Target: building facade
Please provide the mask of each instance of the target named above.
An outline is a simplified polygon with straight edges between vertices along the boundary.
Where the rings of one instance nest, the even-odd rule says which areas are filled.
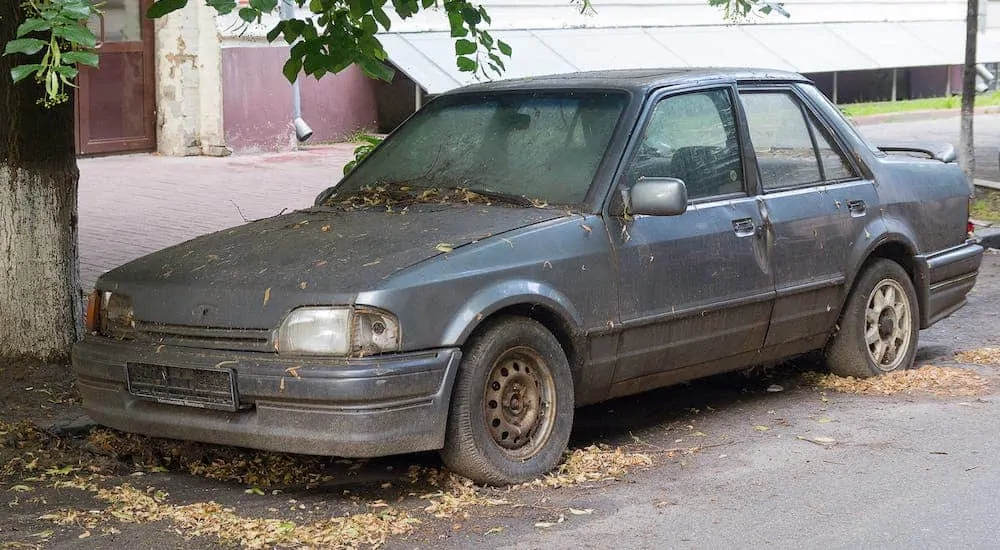
[[[810,75],[831,98],[843,102],[941,96],[959,91],[965,43],[966,0],[883,0],[875,3],[856,0],[797,0],[786,2],[766,16],[751,16],[740,22],[724,21],[722,11],[703,0],[633,0],[595,3],[596,14],[581,14],[563,0],[484,0],[493,20],[490,32],[515,48],[504,77],[519,77],[581,70],[710,66],[749,66],[792,70]],[[100,38],[100,68],[82,70],[77,101],[77,141],[81,155],[150,150],[169,155],[222,155],[234,152],[285,150],[296,146],[292,123],[294,90],[280,73],[289,46],[267,43],[264,37],[277,18],[246,26],[235,15],[221,16],[198,0],[156,22],[141,17],[152,0],[106,0],[102,15],[89,23]],[[299,97],[302,117],[314,131],[313,141],[336,141],[359,131],[390,131],[429,97],[475,80],[475,76],[457,71],[446,17],[433,9],[405,21],[394,21],[391,33],[379,35],[398,74],[392,83],[374,82],[354,67],[322,79],[300,78]],[[982,1],[978,61],[995,74],[1000,51],[1000,1]]]

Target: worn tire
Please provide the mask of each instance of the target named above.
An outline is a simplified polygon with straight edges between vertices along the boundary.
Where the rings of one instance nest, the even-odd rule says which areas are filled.
[[[912,367],[916,351],[919,329],[919,313],[915,290],[907,272],[898,264],[888,259],[876,259],[868,264],[857,280],[846,302],[839,321],[839,328],[826,349],[826,359],[830,370],[836,375],[866,378]]]
[[[574,393],[572,376],[566,356],[557,339],[540,323],[524,317],[504,316],[488,322],[471,337],[465,347],[451,402],[442,459],[451,470],[478,483],[500,485],[522,482],[546,473],[558,465],[566,448],[572,426],[574,410]]]

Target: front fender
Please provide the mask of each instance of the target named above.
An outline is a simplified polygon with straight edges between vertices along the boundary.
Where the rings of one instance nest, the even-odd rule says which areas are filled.
[[[463,304],[445,329],[441,346],[461,346],[480,323],[491,315],[507,307],[526,304],[544,307],[554,312],[571,326],[580,329],[583,325],[583,321],[574,305],[563,293],[546,283],[521,279],[501,281],[479,291]]]

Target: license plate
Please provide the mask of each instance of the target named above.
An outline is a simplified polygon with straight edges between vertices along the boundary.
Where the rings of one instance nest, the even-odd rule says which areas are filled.
[[[234,376],[232,370],[205,369],[169,366],[138,363],[126,363],[125,371],[128,391],[135,396],[167,404],[233,411],[238,409]]]

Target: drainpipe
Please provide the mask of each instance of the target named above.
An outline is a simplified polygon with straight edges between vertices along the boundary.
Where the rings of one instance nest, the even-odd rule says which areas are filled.
[[[302,117],[301,106],[301,96],[299,82],[297,77],[295,81],[291,84],[292,90],[293,111],[292,116],[292,124],[294,128],[296,137],[299,142],[304,142],[312,137],[313,131]],[[289,20],[295,18],[295,9],[291,0],[280,0],[281,3],[279,12],[281,20]]]

